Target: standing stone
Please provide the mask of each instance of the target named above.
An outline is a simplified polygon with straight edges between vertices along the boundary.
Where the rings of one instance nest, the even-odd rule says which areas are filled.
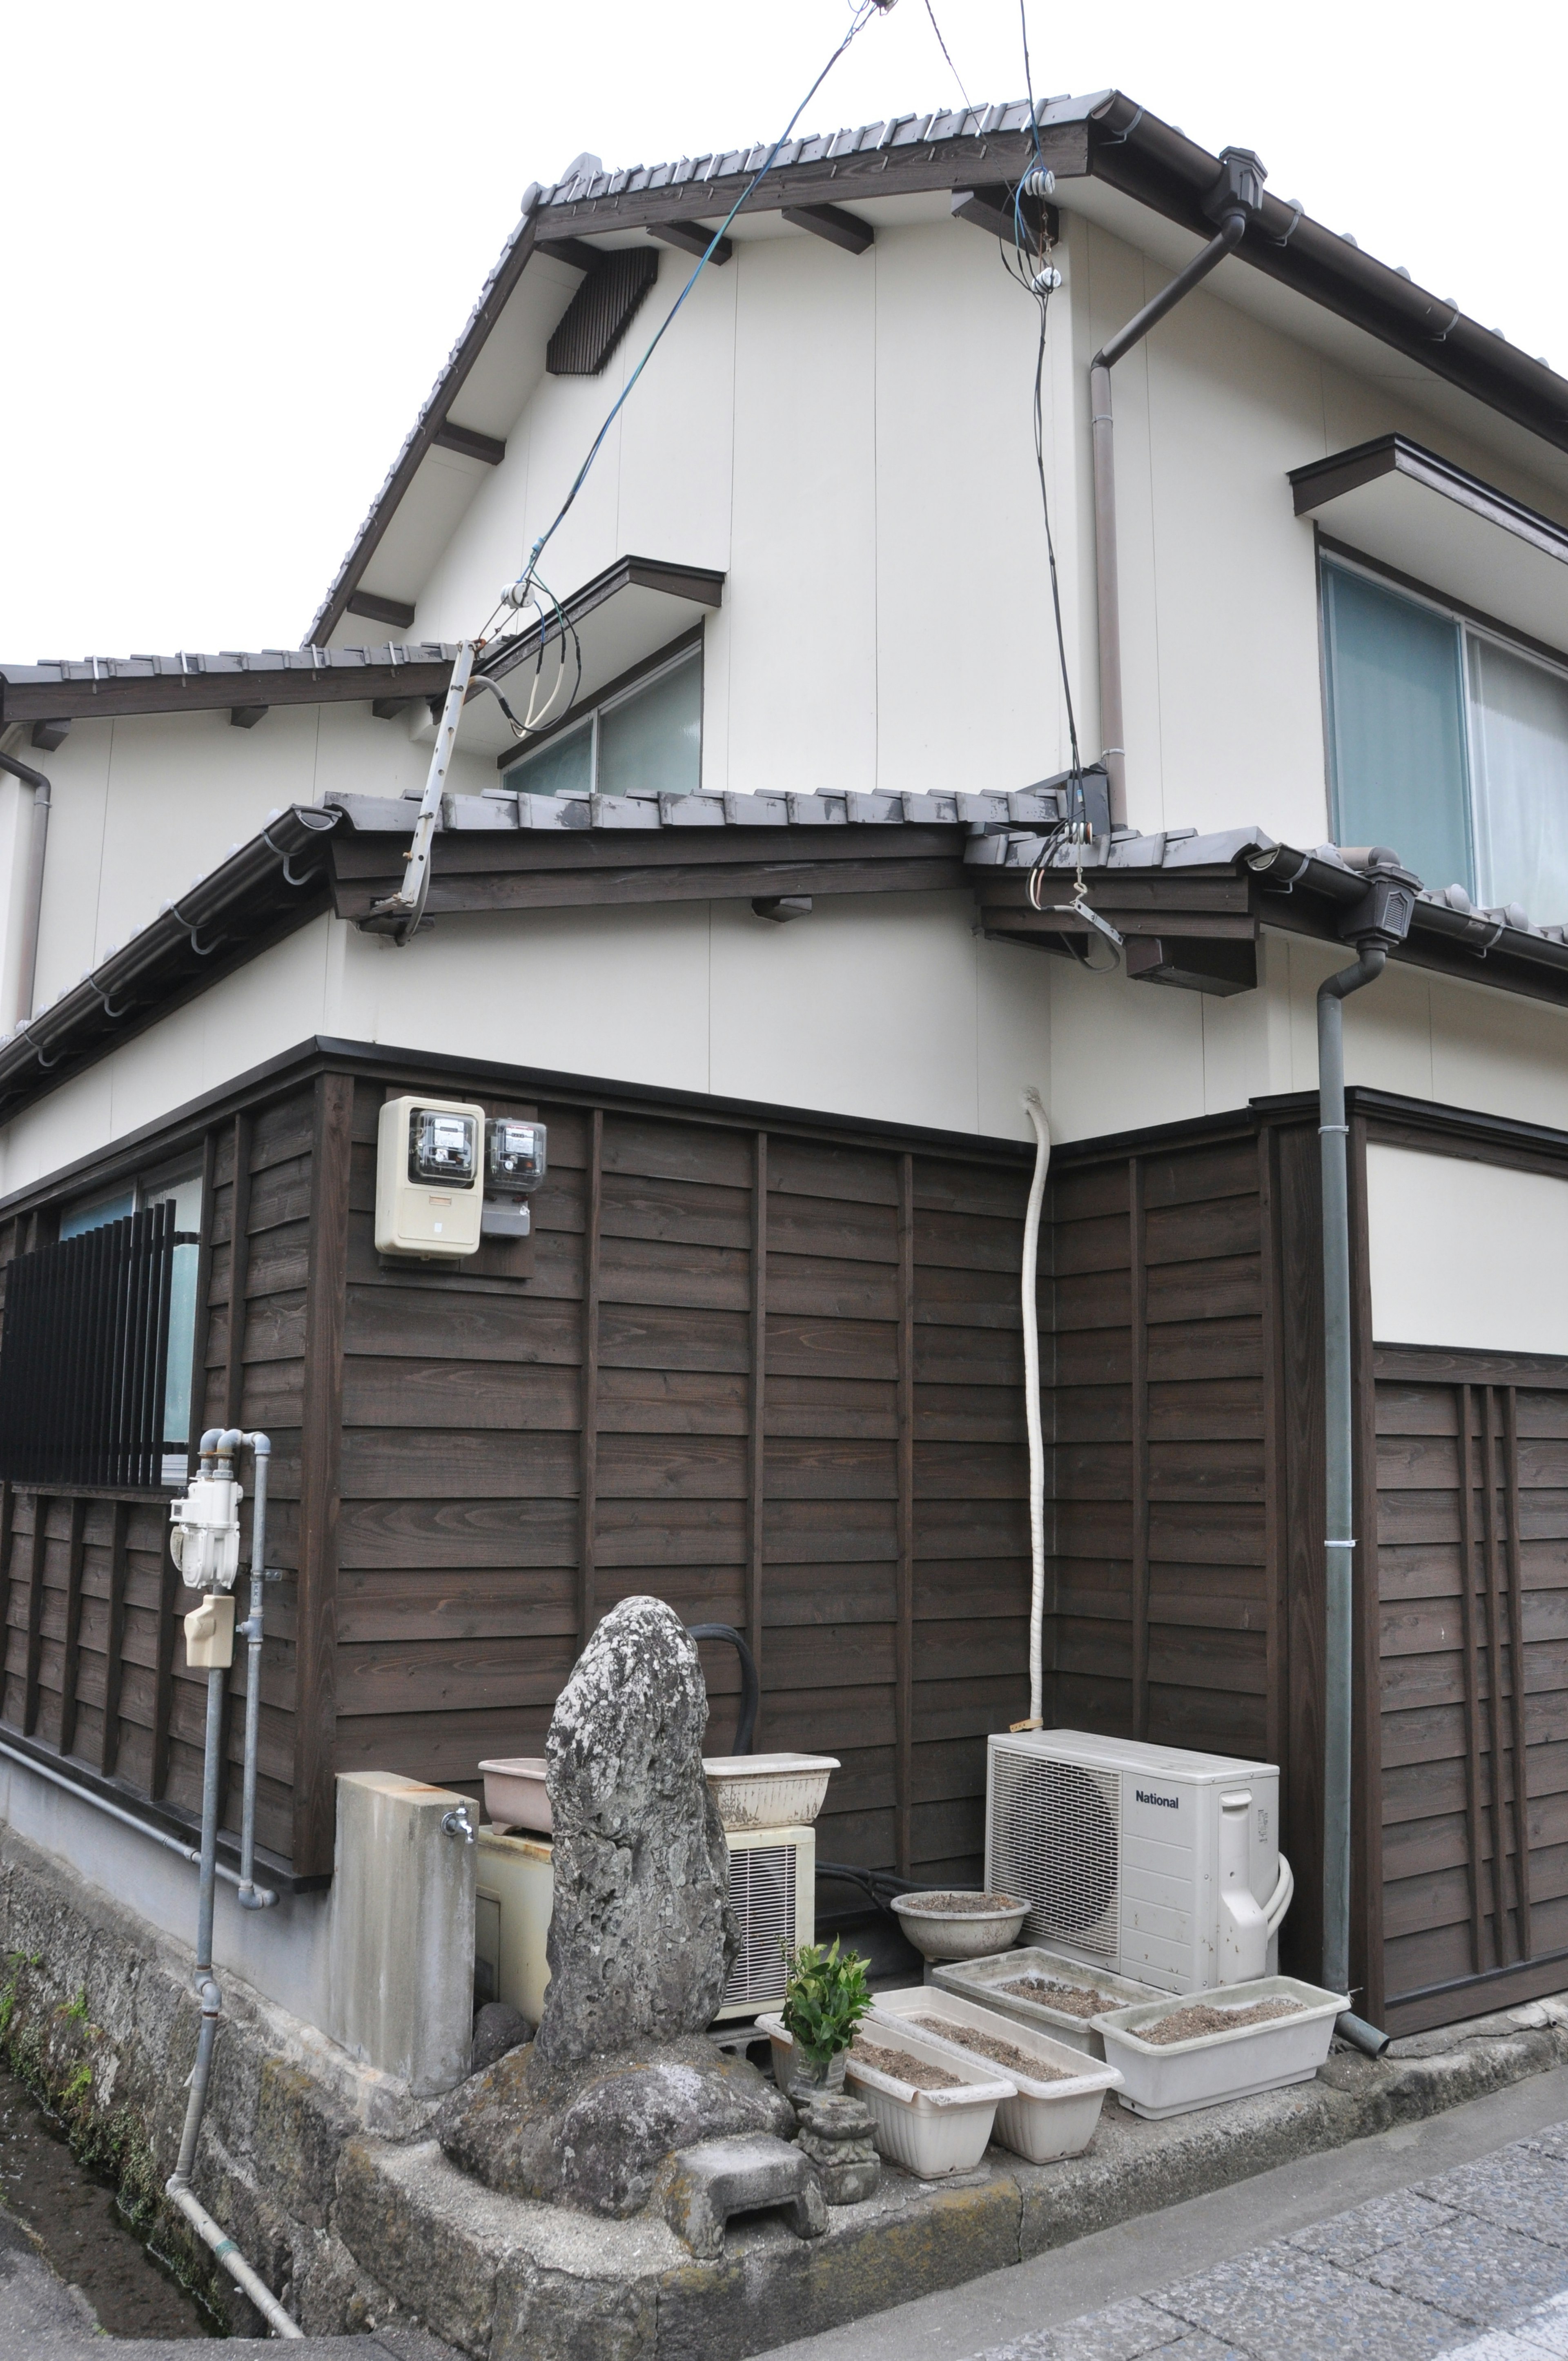
[[[558,1701],[546,1743],[547,1785],[554,1818],[554,1908],[546,1949],[551,1973],[535,2048],[547,2069],[702,2031],[719,2004],[737,1941],[728,1898],[728,1850],[701,1763],[707,1700],[696,1644],[670,1607],[650,1597],[632,1597],[618,1605],[597,1628]]]

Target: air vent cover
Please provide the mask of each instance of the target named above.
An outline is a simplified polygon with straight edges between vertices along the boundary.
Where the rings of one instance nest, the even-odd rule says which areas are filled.
[[[786,1844],[730,1852],[728,1893],[739,1926],[740,1942],[721,2004],[725,2007],[765,2007],[784,2000],[787,1953],[795,1949],[795,1850]]]
[[[1048,1946],[1059,1939],[1110,1962],[1119,1946],[1120,1779],[1118,1773],[1037,1757],[998,1752],[993,1766],[992,1829],[993,1858],[987,1883],[1031,1901],[1027,1929],[1030,1940]]]
[[[603,370],[658,276],[658,254],[651,246],[605,251],[587,271],[548,342],[545,364],[550,374],[593,376]]]

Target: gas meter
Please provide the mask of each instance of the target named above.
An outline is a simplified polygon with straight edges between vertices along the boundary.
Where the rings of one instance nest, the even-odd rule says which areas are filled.
[[[192,1479],[184,1496],[170,1504],[170,1554],[187,1589],[231,1591],[238,1571],[240,1542],[239,1506],[243,1487],[230,1474],[201,1475]]]
[[[473,1254],[479,1245],[484,1193],[482,1161],[485,1119],[482,1108],[471,1104],[405,1096],[386,1102],[381,1110],[378,1125],[375,1243],[379,1254],[445,1259]]]
[[[546,1126],[541,1123],[511,1117],[493,1117],[486,1124],[486,1170],[482,1232],[485,1236],[519,1238],[530,1235],[531,1215],[526,1198],[543,1182],[546,1169]]]

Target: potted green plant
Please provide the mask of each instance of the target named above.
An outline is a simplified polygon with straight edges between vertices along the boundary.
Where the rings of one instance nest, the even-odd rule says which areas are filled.
[[[788,1957],[785,1996],[780,2015],[760,2020],[759,2028],[768,2033],[773,2046],[775,2079],[791,2097],[803,2097],[842,2087],[847,2059],[858,2026],[873,2004],[866,1982],[864,1960],[856,1953],[842,1954],[837,1936],[830,1946],[803,1945]]]

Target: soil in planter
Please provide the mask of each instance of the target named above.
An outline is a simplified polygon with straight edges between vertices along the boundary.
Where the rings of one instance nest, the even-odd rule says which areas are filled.
[[[910,2053],[860,2039],[854,2045],[852,2059],[916,2089],[933,2091],[962,2088],[962,2078]]]
[[[1031,1972],[999,1985],[998,1990],[1051,2008],[1061,2014],[1087,2020],[1120,2004],[1113,1995],[1100,1990],[1068,1984]]]
[[[969,2026],[935,2015],[909,2017],[911,2026],[937,2035],[999,2064],[1009,2070],[1042,2082],[1072,2079],[1066,2070],[1036,2059],[1011,2042]]]
[[[38,2237],[51,2266],[64,2280],[81,2287],[108,2334],[124,2338],[192,2339],[223,2335],[223,2331],[163,2267],[121,2214],[114,2190],[74,2158],[65,2137],[22,2084],[0,2069],[0,2202]]]
[[[1135,2029],[1137,2039],[1155,2046],[1166,2046],[1198,2037],[1263,2024],[1300,2013],[1300,2003],[1280,1999],[1261,2002],[1243,2008],[1218,2008],[1201,2004],[1193,2004]]]
[[[899,1900],[917,1915],[933,1914],[966,1916],[992,1916],[1014,1910],[1020,1905],[1007,1895],[977,1894],[966,1892],[923,1892],[898,1896]]]

